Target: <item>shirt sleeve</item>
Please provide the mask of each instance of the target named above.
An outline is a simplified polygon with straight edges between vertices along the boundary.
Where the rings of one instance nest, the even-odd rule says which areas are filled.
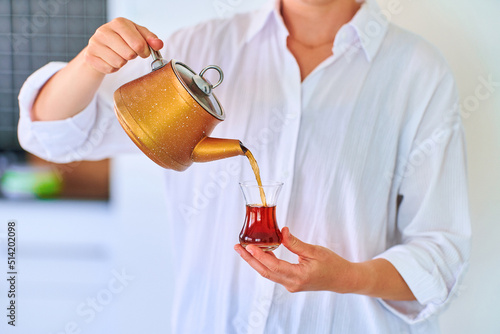
[[[397,210],[397,228],[399,236],[394,246],[378,256],[391,262],[399,272],[418,301],[395,301],[381,300],[381,303],[408,323],[417,323],[436,314],[445,307],[457,292],[468,262],[470,249],[470,223],[468,207],[465,140],[459,112],[458,101],[454,80],[451,73],[447,73],[437,85],[419,122],[410,152],[403,165],[398,168],[400,172],[399,196],[402,200]]]
[[[139,152],[120,125],[114,114],[112,97],[114,90],[124,83],[144,73],[144,65],[147,61],[140,59],[144,62],[132,61],[115,74],[107,75],[94,97],[87,107],[75,116],[63,120],[51,121],[32,121],[30,115],[33,104],[41,88],[52,76],[64,67],[67,63],[57,62],[49,63],[31,75],[26,81],[20,91],[19,97],[20,117],[18,128],[18,138],[23,149],[46,160],[61,163],[82,160],[100,160],[121,153]]]

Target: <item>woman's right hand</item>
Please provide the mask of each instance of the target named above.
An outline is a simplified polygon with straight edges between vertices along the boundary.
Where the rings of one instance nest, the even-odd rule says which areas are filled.
[[[103,74],[109,74],[117,71],[129,61],[139,56],[145,58],[151,54],[148,45],[155,50],[160,50],[163,46],[163,42],[154,34],[144,27],[124,18],[116,18],[98,28],[91,38],[85,51],[85,62],[95,70]]]

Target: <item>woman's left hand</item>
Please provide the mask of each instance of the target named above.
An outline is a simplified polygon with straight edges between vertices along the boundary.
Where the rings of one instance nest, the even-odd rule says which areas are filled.
[[[308,244],[303,242],[291,234],[288,228],[284,227],[282,231],[283,238],[282,243],[288,250],[298,255],[298,263],[294,264],[279,259],[271,252],[265,252],[255,245],[249,245],[245,248],[238,244],[234,247],[236,251],[246,262],[262,276],[282,285],[290,292],[326,290],[342,293],[354,292],[357,283],[356,264],[348,261],[338,255],[334,252],[324,247]]]

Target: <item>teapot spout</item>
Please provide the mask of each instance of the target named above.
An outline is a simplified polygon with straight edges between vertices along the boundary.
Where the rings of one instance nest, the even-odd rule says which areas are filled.
[[[208,162],[216,160],[223,159],[240,155],[245,155],[247,148],[238,140],[206,137],[198,143],[194,149],[192,153],[191,158],[194,162]]]

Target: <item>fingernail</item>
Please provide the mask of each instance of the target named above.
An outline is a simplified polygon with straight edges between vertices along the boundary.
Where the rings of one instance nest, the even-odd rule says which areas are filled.
[[[247,251],[252,255],[254,255],[254,251],[250,248],[247,248]]]

